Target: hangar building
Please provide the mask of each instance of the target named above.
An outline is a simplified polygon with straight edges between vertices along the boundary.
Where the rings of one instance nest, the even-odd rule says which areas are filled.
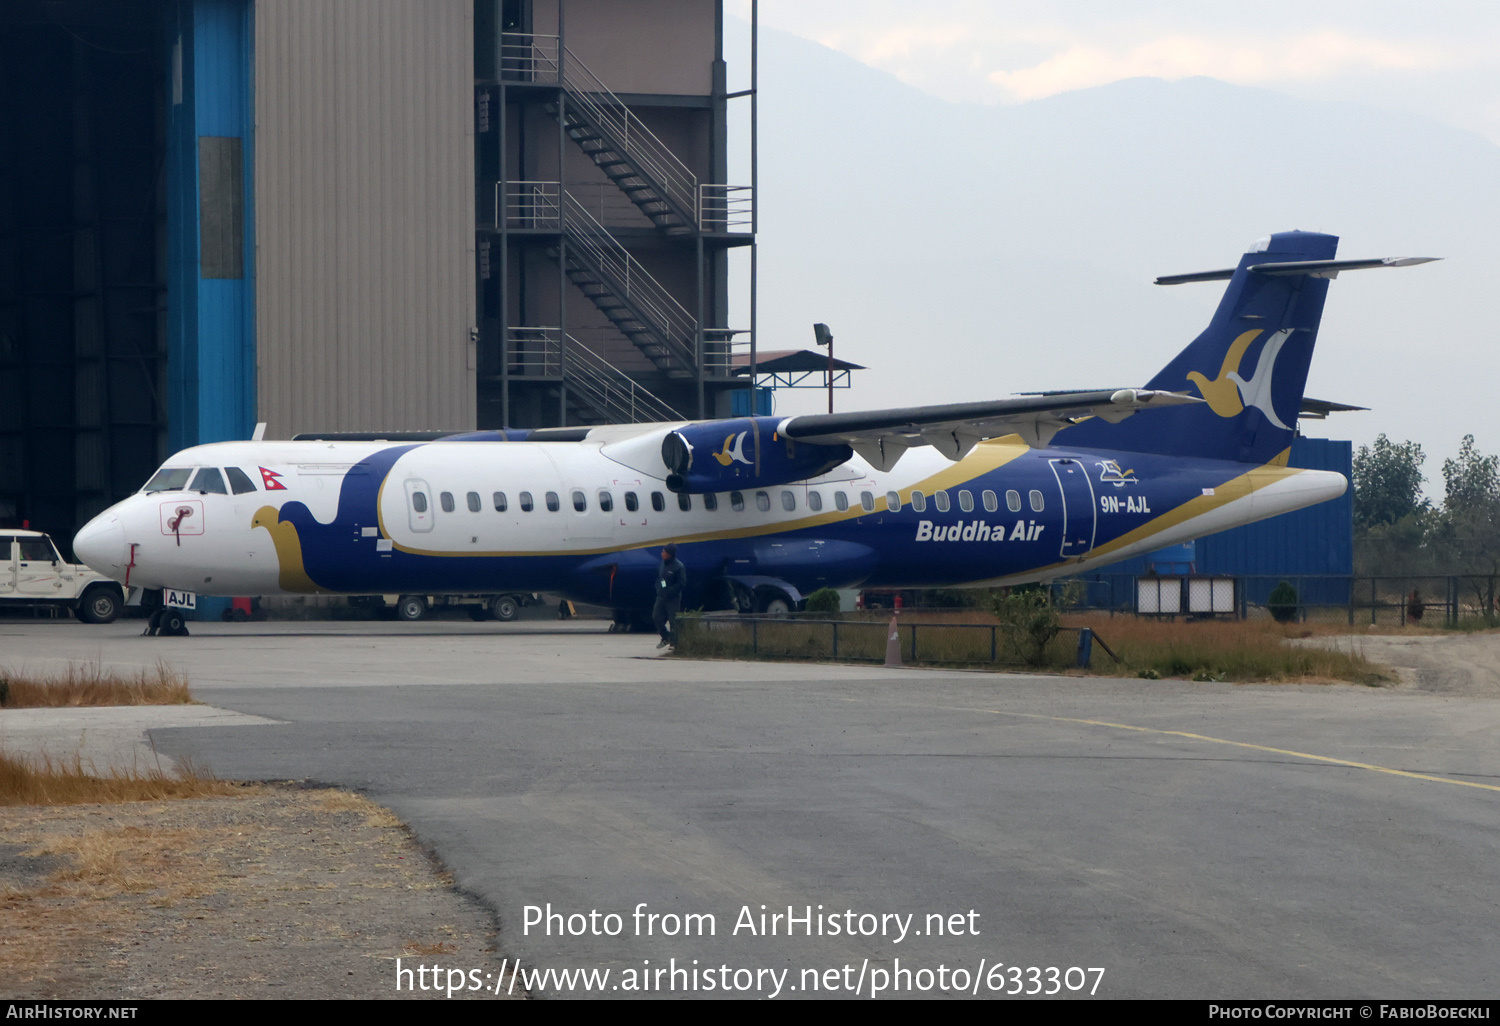
[[[753,286],[731,306],[730,251],[754,245],[753,182],[728,182],[729,103],[745,102],[754,136],[753,91],[727,92],[722,0],[55,0],[9,0],[0,7],[0,522],[25,520],[66,542],[80,523],[139,486],[169,452],[200,442],[248,437],[259,420],[274,438],[310,431],[439,430],[571,424],[729,413],[733,351],[753,338]]]

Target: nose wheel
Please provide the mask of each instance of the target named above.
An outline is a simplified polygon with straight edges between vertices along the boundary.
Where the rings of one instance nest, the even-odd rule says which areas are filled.
[[[143,632],[143,636],[189,636],[189,632],[185,618],[179,610],[171,608],[165,608],[154,611],[149,618],[147,627]]]

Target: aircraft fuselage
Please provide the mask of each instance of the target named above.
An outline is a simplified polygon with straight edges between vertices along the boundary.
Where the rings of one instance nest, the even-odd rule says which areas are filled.
[[[743,589],[786,584],[803,595],[822,587],[952,587],[1014,584],[1068,574],[1336,497],[1348,483],[1337,473],[1127,452],[1060,448],[1033,449],[1012,435],[980,444],[956,463],[930,449],[910,451],[891,472],[877,472],[857,456],[824,476],[792,484],[745,487],[708,496],[674,494],[661,477],[629,467],[591,442],[224,442],[184,449],[163,466],[193,472],[173,490],[143,490],[112,507],[81,531],[74,545],[91,566],[129,584],[217,595],[420,593],[551,591],[579,601],[629,608],[649,607],[661,546],[675,541],[690,576],[686,608],[720,605],[733,580]],[[215,468],[226,482],[223,492],[198,489],[198,469]]]

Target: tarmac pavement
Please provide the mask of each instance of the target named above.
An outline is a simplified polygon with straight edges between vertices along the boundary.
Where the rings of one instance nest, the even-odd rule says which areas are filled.
[[[536,971],[609,970],[592,993],[788,996],[975,993],[1056,988],[1062,996],[1246,998],[1479,998],[1495,994],[1500,872],[1493,847],[1500,816],[1500,702],[1353,686],[1249,686],[776,663],[695,662],[655,657],[652,635],[606,635],[599,624],[319,623],[196,625],[191,639],[136,638],[137,626],[0,621],[0,664],[49,668],[73,658],[129,668],[168,658],[205,702],[273,723],[151,728],[156,749],[235,778],[307,778],[359,788],[394,810],[499,917],[501,953]],[[582,980],[550,976],[535,985],[541,994],[585,994]]]

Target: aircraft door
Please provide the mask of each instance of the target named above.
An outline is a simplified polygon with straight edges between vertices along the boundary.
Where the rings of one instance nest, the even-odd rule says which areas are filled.
[[[409,526],[414,533],[429,533],[434,527],[433,494],[426,481],[418,479],[406,479],[405,486]]]
[[[1080,558],[1088,554],[1094,543],[1097,513],[1094,492],[1084,464],[1077,460],[1062,458],[1048,461],[1058,483],[1063,503],[1063,521],[1060,554],[1063,558]]]

